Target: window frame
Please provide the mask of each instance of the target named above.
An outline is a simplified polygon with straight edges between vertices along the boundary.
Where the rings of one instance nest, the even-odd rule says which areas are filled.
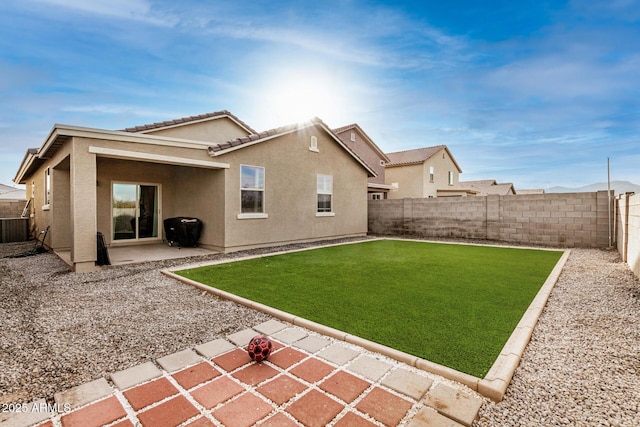
[[[266,170],[264,166],[240,164],[239,185],[240,194],[239,203],[240,212],[237,215],[237,219],[263,219],[268,218],[266,211]],[[243,204],[242,200],[244,191],[261,192],[261,212],[244,212]],[[261,170],[262,172],[261,180],[262,188],[258,187],[243,187],[243,170],[246,168],[251,168],[255,170]]]
[[[448,185],[453,186],[454,184],[454,173],[451,171],[449,171],[448,174]]]
[[[429,182],[433,183],[434,181],[435,170],[434,166],[430,166],[429,169]]]
[[[50,210],[51,200],[51,167],[46,167],[44,174],[44,189],[43,202],[42,210]]]
[[[319,152],[318,144],[318,140],[317,136],[313,135],[311,135],[310,138],[310,142],[309,151],[316,152],[316,153]]]
[[[333,200],[333,175],[323,174],[316,174],[316,217],[335,216]],[[329,210],[321,210],[320,206],[320,195],[329,196]],[[327,184],[326,178],[329,178],[329,187],[328,190],[325,186],[326,182]],[[323,179],[322,185],[321,189],[321,179]]]

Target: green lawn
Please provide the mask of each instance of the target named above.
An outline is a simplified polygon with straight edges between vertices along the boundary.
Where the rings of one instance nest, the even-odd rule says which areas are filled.
[[[563,253],[552,251],[385,240],[323,248],[180,271],[180,275],[311,320],[397,349],[481,378],[485,376],[530,303]]]

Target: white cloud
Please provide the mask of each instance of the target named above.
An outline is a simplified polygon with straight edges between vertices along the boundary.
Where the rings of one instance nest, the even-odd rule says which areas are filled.
[[[148,0],[42,0],[32,0],[30,1],[46,4],[57,7],[78,11],[84,13],[128,20],[141,21],[155,25],[168,26],[174,25],[176,22],[175,18],[167,15],[162,16],[154,13],[152,9],[151,4]]]

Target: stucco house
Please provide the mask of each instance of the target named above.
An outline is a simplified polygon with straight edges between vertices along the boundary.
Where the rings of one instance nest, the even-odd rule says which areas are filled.
[[[459,184],[461,188],[468,188],[478,191],[478,196],[497,195],[515,195],[516,191],[514,185],[511,183],[499,183],[495,180],[474,180],[470,181],[460,181]]]
[[[377,175],[368,179],[368,186],[367,190],[369,199],[386,199],[391,188],[385,181],[385,165],[391,161],[387,156],[364,131],[358,124],[355,123],[338,128],[332,130],[341,140],[348,147],[369,165]]]
[[[258,133],[227,110],[115,131],[57,124],[39,149],[32,149],[27,152],[13,181],[27,186],[27,195],[33,198],[31,205],[34,228],[38,231],[50,226],[46,244],[55,251],[69,251],[72,268],[78,272],[96,270],[97,251],[96,234],[102,232],[108,246],[149,244],[163,242],[163,219],[180,216],[200,218],[204,223],[199,246],[223,252],[294,242],[367,234],[367,180],[377,174],[319,119]]]
[[[458,186],[461,169],[445,144],[431,147],[388,153],[389,162],[385,166],[385,182],[392,187],[387,197],[393,199],[412,198],[448,197],[474,195],[476,191]]]

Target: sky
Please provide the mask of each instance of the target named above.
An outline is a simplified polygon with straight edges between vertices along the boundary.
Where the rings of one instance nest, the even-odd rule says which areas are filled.
[[[317,116],[333,128],[357,122],[383,151],[390,152],[446,144],[462,169],[461,180],[491,179],[514,183],[516,189],[580,186],[607,180],[607,157],[611,166],[611,179],[640,183],[640,3],[636,0],[508,0],[338,1],[182,0],[3,0],[0,4],[0,183],[10,184],[28,147],[39,148],[56,123],[112,130],[226,109],[260,132]]]

